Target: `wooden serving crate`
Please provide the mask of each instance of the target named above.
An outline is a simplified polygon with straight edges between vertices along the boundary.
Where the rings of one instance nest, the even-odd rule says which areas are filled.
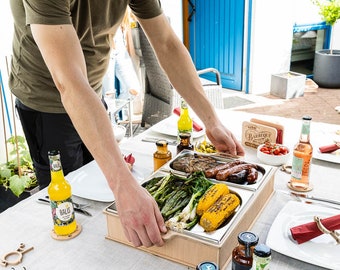
[[[261,185],[254,190],[244,189],[245,191],[252,194],[247,199],[243,201],[243,205],[229,223],[225,231],[219,241],[211,241],[208,234],[204,237],[195,236],[194,234],[174,232],[170,232],[165,235],[165,242],[164,246],[160,247],[155,246],[150,248],[140,247],[138,249],[185,265],[194,268],[201,262],[206,261],[212,261],[219,265],[220,269],[224,269],[228,263],[233,249],[238,243],[237,238],[238,234],[243,231],[249,230],[255,220],[262,210],[273,193],[274,179],[274,175],[277,168],[275,167],[267,166],[265,175],[263,177]],[[107,225],[108,233],[106,238],[112,240],[128,245],[133,247],[129,241],[125,238],[124,232],[117,213],[115,209],[115,203],[114,203],[104,210],[107,220]],[[230,187],[231,190],[236,188]]]

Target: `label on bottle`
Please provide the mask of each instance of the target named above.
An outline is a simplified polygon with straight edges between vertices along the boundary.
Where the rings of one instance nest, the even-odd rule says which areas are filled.
[[[55,201],[51,200],[51,204],[52,216],[54,224],[54,225],[61,226],[65,226],[70,224],[75,220],[75,216],[73,206],[72,200],[73,199],[69,198],[68,199],[60,201]]]
[[[293,156],[292,167],[291,176],[296,179],[299,180],[303,179],[302,178],[302,175],[304,159],[299,157]]]
[[[253,265],[251,269],[254,270],[268,270],[270,269],[269,266],[271,258],[270,256],[268,257],[261,257],[254,255],[253,256]]]
[[[306,135],[310,134],[310,127],[309,123],[307,124],[303,124],[302,127],[301,134]]]
[[[252,266],[253,265],[247,265],[241,264],[236,261],[233,260],[232,263],[232,270],[250,270]]]
[[[58,156],[57,155],[55,159],[52,158],[54,157],[50,157],[50,170],[56,172],[56,171],[60,171],[62,168],[60,160],[60,157]]]

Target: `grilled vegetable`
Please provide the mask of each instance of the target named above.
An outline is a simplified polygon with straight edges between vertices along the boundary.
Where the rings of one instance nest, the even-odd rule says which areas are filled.
[[[229,193],[229,189],[227,185],[226,184],[218,183],[210,187],[200,199],[197,206],[196,213],[201,216],[206,210],[218,200],[221,196]]]
[[[216,230],[227,218],[231,216],[231,215],[240,204],[240,200],[239,199],[235,194],[230,193],[220,197],[217,202],[214,203],[208,210],[204,212],[201,218],[199,223],[204,229],[204,230],[208,232]]]
[[[214,145],[206,140],[205,138],[204,141],[201,142],[196,144],[195,147],[195,151],[205,153],[216,153],[217,151]]]
[[[196,207],[199,199],[213,183],[205,177],[203,171],[193,173],[187,178],[172,174],[171,173],[163,177],[157,177],[150,180],[143,185],[155,199],[158,205],[167,227],[177,231],[180,231],[184,229],[190,230],[198,221],[198,217],[196,214]]]

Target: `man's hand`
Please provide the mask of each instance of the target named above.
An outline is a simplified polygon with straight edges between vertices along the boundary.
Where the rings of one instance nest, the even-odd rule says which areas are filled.
[[[124,229],[125,237],[136,247],[142,246],[149,247],[154,245],[158,246],[162,246],[164,242],[161,236],[162,233],[166,233],[167,230],[164,224],[164,221],[157,204],[150,194],[135,181],[129,181],[126,185],[119,190],[115,195],[117,208],[121,223]]]
[[[218,151],[228,153],[232,155],[242,156],[246,155],[242,146],[237,140],[233,134],[224,126],[222,124],[220,125],[214,126],[211,128],[206,130],[206,133],[209,139],[216,148]]]

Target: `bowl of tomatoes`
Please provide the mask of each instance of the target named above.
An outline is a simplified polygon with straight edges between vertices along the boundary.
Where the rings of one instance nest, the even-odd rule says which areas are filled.
[[[275,166],[286,164],[288,160],[290,155],[290,151],[288,147],[280,144],[274,143],[268,143],[267,141],[267,143],[259,145],[257,149],[257,156],[260,161],[265,164]]]

